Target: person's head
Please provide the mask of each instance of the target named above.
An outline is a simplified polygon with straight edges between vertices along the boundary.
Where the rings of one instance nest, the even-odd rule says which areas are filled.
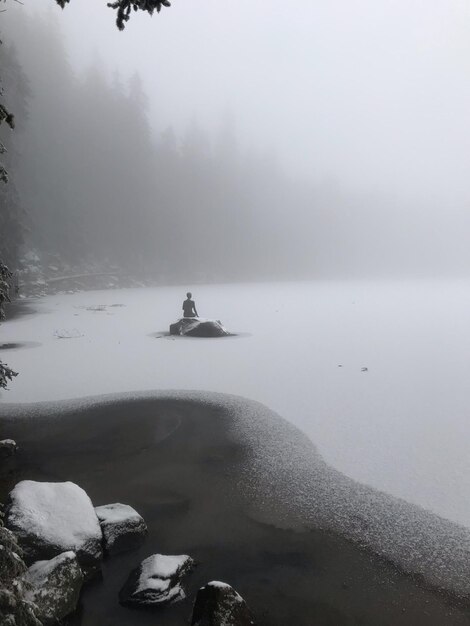
[[[192,294],[191,292],[187,292],[187,294],[186,294],[188,299],[191,299],[192,295]]]

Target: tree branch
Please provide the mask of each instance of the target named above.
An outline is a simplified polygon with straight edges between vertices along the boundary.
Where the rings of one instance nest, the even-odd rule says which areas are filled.
[[[162,7],[170,7],[171,3],[167,0],[115,0],[111,2],[108,2],[107,6],[117,11],[116,23],[120,31],[123,30],[131,15],[131,11],[144,11],[152,15],[155,11],[160,12]],[[69,0],[55,0],[62,9],[71,1]]]

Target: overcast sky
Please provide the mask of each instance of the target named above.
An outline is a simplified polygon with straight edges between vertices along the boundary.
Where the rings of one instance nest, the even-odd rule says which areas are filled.
[[[291,173],[313,181],[334,180],[347,187],[382,193],[391,198],[450,208],[470,207],[470,3],[466,0],[278,0],[174,0],[172,7],[151,18],[146,14],[134,14],[124,33],[116,30],[113,13],[104,0],[73,0],[63,12],[50,0],[25,0],[23,10],[57,12],[69,47],[71,63],[76,67],[86,67],[97,52],[110,72],[119,67],[124,77],[139,70],[150,98],[152,125],[161,130],[172,124],[180,132],[194,117],[209,128],[216,127],[228,110],[234,115],[243,145],[275,152]]]

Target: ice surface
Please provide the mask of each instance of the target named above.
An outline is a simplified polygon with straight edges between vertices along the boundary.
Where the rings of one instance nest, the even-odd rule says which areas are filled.
[[[104,291],[51,296],[38,301],[39,314],[8,321],[0,327],[1,342],[34,341],[43,345],[32,350],[2,351],[2,358],[20,374],[1,397],[1,403],[49,400],[146,389],[197,389],[233,393],[263,402],[306,433],[329,463],[353,478],[430,509],[453,520],[470,526],[470,457],[468,453],[470,390],[470,323],[470,283],[466,281],[442,282],[318,282],[191,286],[200,314],[222,320],[231,331],[250,335],[200,341],[154,337],[158,331],[164,332],[178,315],[187,287]],[[53,336],[57,328],[78,328],[85,336],[62,342]],[[82,309],[116,302],[126,305],[103,314]]]

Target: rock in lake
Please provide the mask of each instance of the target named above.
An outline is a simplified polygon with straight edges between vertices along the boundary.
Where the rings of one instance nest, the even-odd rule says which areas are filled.
[[[228,332],[219,320],[206,319],[202,318],[182,318],[170,325],[170,335],[179,335],[195,337],[219,337],[228,336],[232,333]]]
[[[30,560],[50,559],[64,552],[71,551],[75,552],[80,566],[88,573],[97,568],[102,557],[102,534],[99,522],[90,499],[84,490],[72,482],[52,483],[26,480],[18,483],[8,496],[4,525],[15,533],[26,558]]]
[[[27,587],[26,596],[28,600],[34,602],[38,609],[38,616],[43,625],[56,624],[76,609],[83,581],[83,575],[74,552],[70,551],[61,554],[50,560],[35,562],[26,572],[23,577]]]
[[[97,507],[96,506],[95,511],[100,523],[103,534],[105,551],[112,555],[139,547],[144,541],[147,531],[146,523],[142,517],[131,507],[124,504],[116,503]]]
[[[188,555],[179,555],[175,556],[169,555],[155,554],[145,559],[136,570],[131,573],[126,583],[119,593],[120,603],[126,605],[149,606],[175,602],[185,598],[185,594],[181,586],[181,578],[194,567],[194,562]]]
[[[6,458],[14,455],[17,451],[18,447],[15,441],[11,439],[0,440],[0,458]]]
[[[242,597],[229,585],[225,583],[216,581],[212,581],[203,587],[198,591],[195,603],[191,622],[192,626],[219,626],[223,624],[225,626],[251,626],[255,623],[251,613]]]

